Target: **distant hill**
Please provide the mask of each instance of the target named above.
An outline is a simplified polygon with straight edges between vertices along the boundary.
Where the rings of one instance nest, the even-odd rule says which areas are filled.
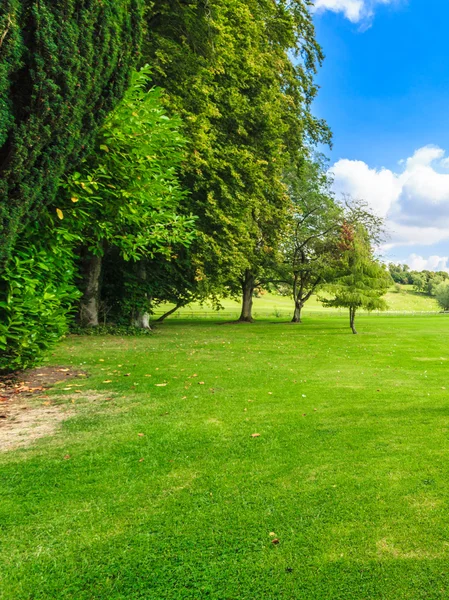
[[[414,291],[412,285],[402,285],[400,293],[396,291],[395,287],[391,288],[385,297],[388,304],[388,312],[407,312],[411,313],[432,312],[440,312],[436,299]],[[293,312],[293,303],[291,298],[268,293],[258,297],[254,297],[254,318],[261,317],[288,318]],[[193,316],[216,317],[222,317],[233,319],[239,316],[240,303],[229,299],[222,300],[223,310],[218,312],[206,305],[202,307],[198,304],[192,304],[178,311],[172,316],[185,317]],[[306,319],[308,313],[325,313],[346,312],[342,310],[324,308],[316,297],[312,297],[303,310],[303,315]],[[164,305],[155,312],[155,318],[171,308],[171,305]]]

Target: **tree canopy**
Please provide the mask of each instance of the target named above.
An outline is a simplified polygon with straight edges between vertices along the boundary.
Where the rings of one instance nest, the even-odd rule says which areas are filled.
[[[43,0],[5,0],[0,6],[0,199],[0,264],[4,264],[18,236],[55,197],[61,177],[75,165],[82,153],[88,150],[98,129],[108,113],[122,97],[128,85],[131,67],[138,60],[141,42],[142,24],[142,8],[140,0],[91,0],[81,3],[65,0],[54,2]]]

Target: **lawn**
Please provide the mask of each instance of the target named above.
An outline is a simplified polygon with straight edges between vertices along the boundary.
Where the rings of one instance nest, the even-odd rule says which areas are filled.
[[[412,285],[402,285],[400,294],[392,287],[385,296],[388,307],[388,312],[413,312],[418,313],[437,312],[441,310],[438,306],[435,298],[414,291]],[[266,317],[284,319],[293,316],[293,302],[291,297],[266,293],[259,297],[255,297],[253,302],[254,306],[253,310],[255,317]],[[222,302],[222,309],[218,312],[208,305],[203,306],[193,303],[177,311],[172,318],[194,318],[211,318],[224,317],[230,319],[237,319],[240,313],[241,305],[239,301],[225,298]],[[319,313],[346,315],[346,309],[325,309],[315,295],[305,305],[303,316],[313,316]],[[155,311],[156,318],[175,305],[168,304],[160,307]]]
[[[154,335],[138,338],[72,337],[62,342],[51,359],[54,364],[84,369],[91,375],[75,388],[65,382],[57,385],[46,404],[69,406],[71,415],[54,433],[29,447],[0,453],[0,508],[2,567],[0,571],[1,600],[47,599],[68,600],[196,600],[349,599],[422,600],[449,598],[449,381],[448,316],[359,316],[357,337],[350,333],[346,317],[317,315],[298,326],[267,318],[252,325],[231,325],[209,319],[170,319]]]

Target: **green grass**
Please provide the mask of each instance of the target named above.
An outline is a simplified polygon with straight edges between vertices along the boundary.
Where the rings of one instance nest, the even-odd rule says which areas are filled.
[[[436,299],[414,291],[413,286],[403,285],[400,294],[392,287],[385,297],[388,305],[388,312],[423,313],[440,311]],[[257,317],[267,317],[283,319],[293,315],[293,302],[291,298],[268,293],[254,299],[253,313]],[[240,313],[240,302],[225,298],[222,302],[223,309],[218,312],[211,307],[201,305],[197,303],[193,303],[177,311],[171,318],[208,318],[224,317],[230,319],[237,319]],[[347,314],[344,309],[340,310],[324,308],[315,295],[305,305],[303,314],[306,318],[320,313],[333,314]],[[173,305],[159,306],[155,313],[156,317],[173,307]]]
[[[170,320],[150,338],[72,337],[59,346],[51,361],[84,368],[91,374],[73,406],[77,413],[52,437],[39,440],[32,447],[0,455],[0,504],[1,542],[0,597],[5,600],[46,599],[162,600],[199,599],[230,600],[315,599],[338,600],[426,600],[449,597],[449,459],[448,317],[444,316],[361,316],[358,320],[359,336],[350,334],[346,317],[316,315],[299,327],[269,319],[247,326],[217,324],[213,320]],[[71,402],[72,392],[58,391],[55,401]],[[272,532],[281,540],[278,545],[271,544]]]

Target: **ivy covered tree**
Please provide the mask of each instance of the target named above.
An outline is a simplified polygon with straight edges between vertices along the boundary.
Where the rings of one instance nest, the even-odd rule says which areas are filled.
[[[62,175],[76,164],[81,153],[87,150],[108,113],[122,97],[128,85],[131,68],[138,58],[142,32],[142,9],[140,0],[87,0],[83,2],[39,0],[3,0],[0,7],[0,264],[4,265],[18,236],[54,198]]]
[[[192,192],[183,204],[184,211],[197,214],[199,235],[192,247],[192,262],[202,278],[213,279],[216,284],[243,296],[242,320],[251,320],[251,295],[256,282],[264,278],[274,260],[290,206],[283,175],[287,165],[299,166],[307,144],[330,139],[326,125],[312,116],[310,107],[317,90],[312,80],[323,55],[316,41],[308,0],[274,2],[263,0],[194,0],[185,3],[154,0],[147,10],[148,35],[144,47],[144,58],[153,66],[155,82],[167,89],[166,102],[169,110],[181,115],[189,142],[188,155],[182,170],[183,184]]]

